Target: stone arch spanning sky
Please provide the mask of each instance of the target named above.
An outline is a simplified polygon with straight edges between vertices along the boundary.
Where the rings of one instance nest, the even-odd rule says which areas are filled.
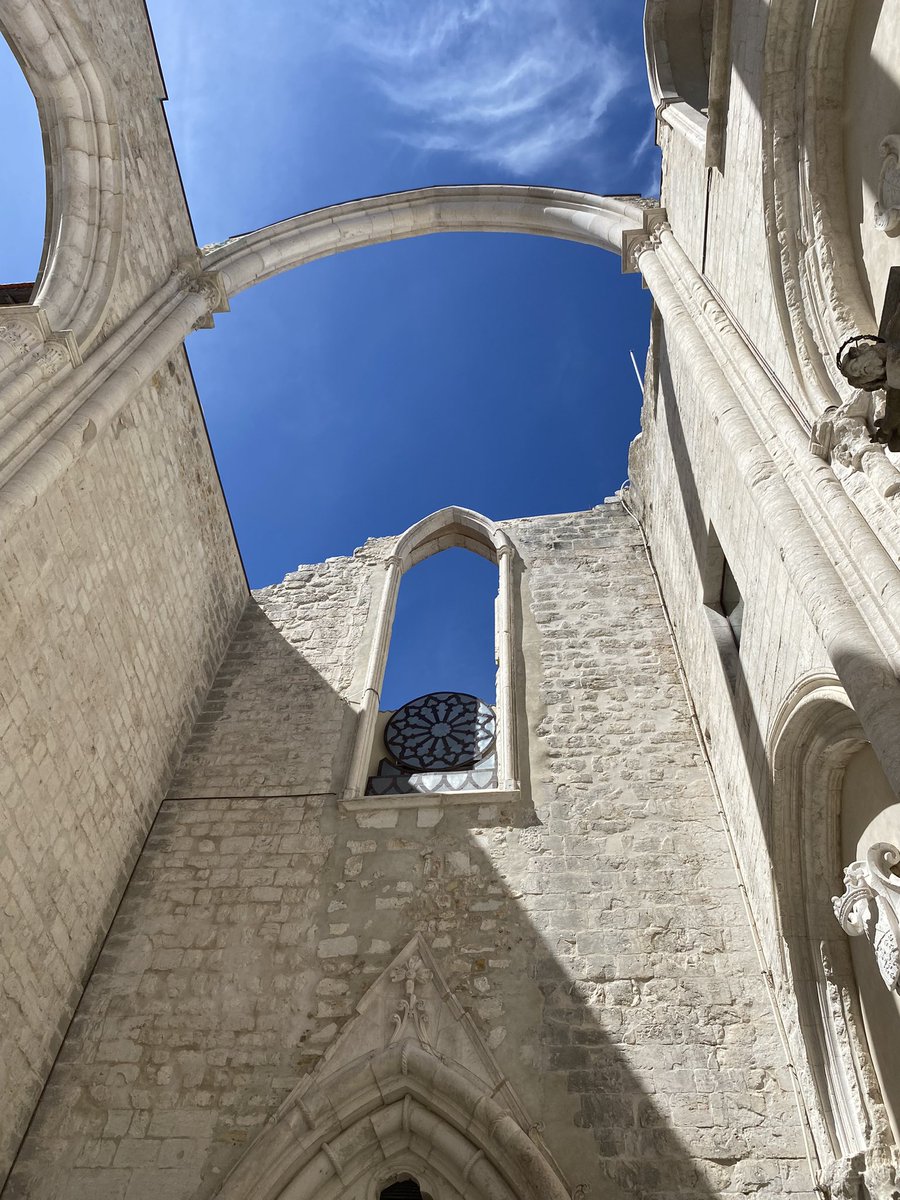
[[[626,444],[637,431],[640,395],[628,351],[642,363],[648,337],[649,301],[636,278],[621,279],[619,262],[588,247],[528,237],[473,234],[380,246],[307,266],[238,297],[213,332],[193,334],[187,345],[252,586],[274,582],[298,563],[349,552],[369,536],[397,533],[428,512],[453,502],[502,518],[585,508],[602,501],[626,476]],[[338,200],[436,183],[529,182],[607,193],[656,192],[658,167],[643,60],[641,19],[631,0],[437,0],[425,7],[412,1],[338,0],[325,8],[272,0],[262,13],[234,0],[151,0],[150,11],[169,97],[167,112],[200,244]],[[0,277],[33,278],[43,230],[43,170],[36,119],[11,55],[0,61],[3,91],[4,193],[13,197],[0,225]],[[458,590],[442,587],[440,568],[423,574],[421,604],[432,609],[434,630],[456,629],[460,567],[449,562]],[[477,687],[478,669],[456,649],[464,679],[435,679],[433,687]],[[472,588],[484,573],[472,564]]]

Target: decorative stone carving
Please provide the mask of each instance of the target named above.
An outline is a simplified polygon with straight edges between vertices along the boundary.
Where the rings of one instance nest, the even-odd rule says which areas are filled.
[[[884,138],[880,145],[882,160],[877,199],[874,206],[874,217],[876,227],[888,234],[895,232],[900,226],[900,135],[892,134]]]
[[[210,328],[214,328],[214,319],[213,314],[230,311],[230,307],[227,293],[220,274],[214,271],[201,271],[193,275],[187,286],[187,290],[203,297],[207,304],[209,309],[208,313],[198,319],[193,326],[194,330]]]
[[[658,245],[661,232],[671,228],[668,222],[666,209],[658,206],[644,210],[642,228],[624,231],[622,242],[622,253],[623,273],[640,273],[639,261],[642,254],[648,250],[655,249]]]
[[[833,899],[835,915],[845,932],[851,936],[865,936],[873,946],[880,974],[887,989],[900,991],[900,888],[900,880],[890,869],[900,863],[900,850],[888,843],[880,842],[869,848],[865,859],[851,863],[844,871],[845,893]]]
[[[866,1151],[834,1160],[820,1171],[818,1177],[819,1190],[831,1200],[860,1200],[865,1195],[870,1200],[899,1200],[896,1159],[896,1148],[886,1144],[869,1145]]]
[[[900,451],[900,269],[893,267],[890,272],[878,334],[859,334],[845,340],[836,354],[836,364],[844,378],[854,387],[866,392],[885,391],[885,402],[883,414],[873,422],[872,440],[887,445],[891,451]]]
[[[390,977],[391,981],[404,983],[405,994],[392,1018],[396,1028],[390,1041],[397,1041],[413,1032],[423,1044],[430,1045],[427,1030],[428,1021],[425,1001],[416,995],[415,991],[417,984],[422,985],[429,983],[432,978],[432,971],[426,968],[421,958],[417,954],[413,954],[405,961],[391,970]]]
[[[835,466],[839,475],[843,472],[865,472],[876,491],[888,499],[900,492],[900,473],[884,454],[885,446],[874,439],[868,418],[871,402],[867,393],[860,390],[846,405],[829,408],[813,425],[810,437],[810,448],[812,453]]]
[[[835,1159],[820,1171],[818,1178],[819,1189],[831,1200],[859,1200],[863,1180],[865,1161],[865,1155],[860,1153],[851,1157]]]
[[[326,1181],[340,1181],[341,1194],[378,1195],[387,1171],[403,1169],[424,1180],[430,1170],[435,1173],[434,1194],[440,1194],[440,1180],[448,1165],[454,1178],[464,1180],[466,1197],[513,1200],[513,1191],[502,1180],[513,1177],[521,1181],[515,1200],[569,1200],[586,1195],[584,1188],[573,1192],[542,1140],[539,1125],[532,1121],[469,1014],[456,1000],[422,936],[416,934],[372,984],[356,1006],[356,1011],[309,1074],[303,1077],[216,1192],[218,1200],[275,1200],[288,1192],[298,1200],[312,1200],[324,1193]],[[430,1040],[422,1037],[427,1004]],[[427,1158],[419,1158],[423,1146],[435,1149]],[[397,1004],[397,984],[403,984],[403,999]],[[466,1113],[465,1126],[460,1128],[459,1113]]]

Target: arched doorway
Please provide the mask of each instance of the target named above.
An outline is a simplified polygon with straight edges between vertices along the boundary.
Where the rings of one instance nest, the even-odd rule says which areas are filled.
[[[417,1181],[410,1177],[398,1181],[383,1189],[380,1194],[379,1200],[429,1200],[424,1195]]]

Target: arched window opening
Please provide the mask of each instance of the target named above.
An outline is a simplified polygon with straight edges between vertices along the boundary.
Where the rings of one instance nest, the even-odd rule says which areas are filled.
[[[498,586],[497,566],[464,548],[451,547],[418,564],[404,576],[399,591],[382,693],[381,707],[366,794],[383,795],[496,788],[496,658],[493,622]]]
[[[739,673],[739,655],[744,615],[744,599],[730,565],[724,554],[714,527],[710,524],[707,531],[707,539],[705,565],[703,573],[703,598],[708,621],[716,643],[726,678],[732,692],[736,690]]]
[[[667,4],[665,12],[665,33],[671,71],[671,80],[680,98],[704,115],[708,115],[710,66],[711,62],[714,9],[713,0],[694,0],[687,4]]]
[[[650,88],[659,117],[685,134],[705,151],[705,166],[721,165],[730,63],[729,45],[731,0],[648,0],[645,15],[645,40]]]
[[[381,1191],[379,1200],[425,1200],[417,1181],[408,1177],[393,1184]]]
[[[29,303],[34,290],[44,239],[46,200],[46,176],[41,129],[35,99],[14,55],[4,38],[0,36],[0,105],[4,113],[4,132],[3,153],[0,157],[0,188],[4,197],[2,226],[0,230],[0,306]]]
[[[345,802],[422,793],[439,796],[453,794],[476,801],[489,792],[517,793],[514,676],[514,617],[511,544],[503,531],[485,518],[466,509],[448,508],[433,514],[409,529],[397,542],[395,552],[385,560],[385,572],[360,705],[353,756],[344,795]],[[440,690],[412,697],[396,709],[384,709],[381,700],[401,578],[410,567],[452,548],[470,551],[488,560],[497,569],[493,628],[494,658],[496,665],[496,699],[493,705],[475,692],[451,691],[453,682],[444,683]],[[484,654],[475,674],[468,675],[486,692],[490,691]],[[441,664],[440,670],[455,670],[452,655]],[[425,637],[438,638],[425,622]]]
[[[452,547],[415,566],[404,575],[399,591],[382,694],[382,707],[392,710],[417,695],[450,687],[474,694],[493,705],[496,691],[496,665],[493,622],[498,583],[497,566],[465,549]]]

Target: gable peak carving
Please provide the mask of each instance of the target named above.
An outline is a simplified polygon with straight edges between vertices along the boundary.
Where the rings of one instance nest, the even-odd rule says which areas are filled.
[[[314,1069],[299,1082],[217,1192],[219,1200],[276,1200],[290,1184],[298,1200],[318,1195],[325,1177],[333,1179],[342,1192],[363,1186],[372,1174],[398,1162],[465,1179],[473,1197],[518,1200],[569,1200],[572,1194],[540,1138],[540,1126],[532,1122],[470,1016],[450,990],[425,939],[416,934],[378,977],[356,1005],[356,1011]],[[417,1157],[429,1143],[432,1148],[423,1158]]]

